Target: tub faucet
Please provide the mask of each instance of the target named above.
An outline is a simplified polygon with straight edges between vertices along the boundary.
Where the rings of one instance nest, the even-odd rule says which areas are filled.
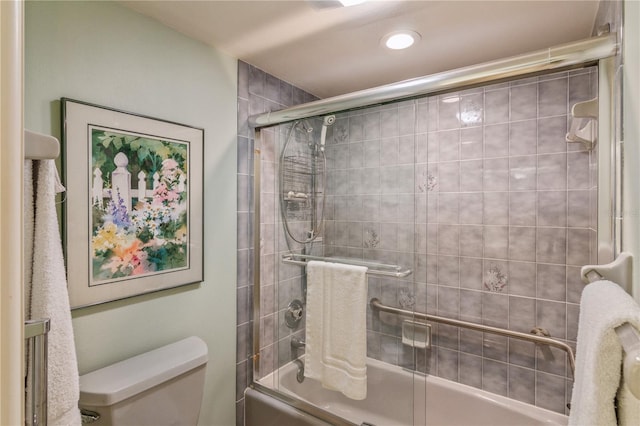
[[[298,369],[296,375],[296,379],[299,383],[303,383],[305,378],[304,373],[304,362],[299,359],[295,359],[294,362],[298,365]]]

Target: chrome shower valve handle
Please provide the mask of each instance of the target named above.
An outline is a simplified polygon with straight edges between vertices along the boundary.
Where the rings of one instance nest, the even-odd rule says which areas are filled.
[[[295,299],[290,302],[285,313],[285,324],[290,328],[297,328],[297,327],[303,316],[303,304],[299,299]]]

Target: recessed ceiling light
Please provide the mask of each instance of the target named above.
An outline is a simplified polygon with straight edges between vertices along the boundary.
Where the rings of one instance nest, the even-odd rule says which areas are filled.
[[[382,42],[387,48],[395,50],[406,49],[412,45],[421,38],[417,32],[409,30],[403,30],[390,33],[383,37]]]
[[[353,6],[359,4],[363,3],[368,0],[339,0],[340,3],[345,7]]]

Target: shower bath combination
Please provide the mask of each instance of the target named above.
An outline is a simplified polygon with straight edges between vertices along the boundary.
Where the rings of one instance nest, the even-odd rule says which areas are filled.
[[[597,194],[598,152],[608,152],[604,137],[593,151],[576,143],[567,148],[565,138],[571,105],[598,97],[599,81],[608,80],[607,67],[564,70],[554,58],[559,47],[540,53],[550,64],[544,77],[505,82],[505,63],[484,64],[419,80],[409,85],[416,91],[409,94],[406,84],[363,91],[331,100],[322,100],[250,118],[258,148],[263,138],[260,129],[277,125],[277,165],[272,156],[255,159],[276,173],[255,174],[254,202],[267,208],[254,219],[254,251],[262,253],[255,263],[253,295],[254,316],[253,389],[333,424],[440,424],[440,414],[455,423],[457,410],[447,410],[425,377],[466,392],[487,391],[486,397],[505,396],[504,405],[525,406],[552,424],[566,424],[567,387],[572,384],[571,361],[564,353],[531,350],[532,346],[494,331],[478,337],[471,325],[493,323],[496,329],[512,331],[510,323],[529,331],[534,325],[548,329],[552,338],[573,342],[568,326],[576,315],[573,282],[575,273],[598,252],[590,245],[600,240],[599,226],[583,213],[597,205],[590,202]],[[313,379],[302,380],[306,351],[305,263],[312,260],[368,266],[367,300],[380,299],[384,305],[370,303],[367,309],[366,346],[371,375],[368,400],[386,416],[392,411],[381,400],[400,407],[399,391],[406,391],[407,408],[389,418],[374,418],[374,409],[321,389]],[[463,321],[458,326],[436,324],[431,348],[420,347],[405,336],[403,318],[418,319],[422,314]],[[608,55],[612,39],[601,38],[586,41],[580,51],[586,66]],[[540,71],[539,61],[527,69],[529,57],[510,60],[508,80],[514,80],[513,68],[522,69],[521,76]],[[463,83],[486,79],[487,69],[500,83],[489,80],[469,91]],[[245,419],[256,419],[251,396],[247,398]],[[464,122],[461,113],[472,111],[480,120]],[[507,412],[510,424],[540,424],[516,419]],[[456,103],[443,102],[444,95],[458,94]],[[378,363],[386,370],[383,378],[375,380]],[[406,373],[408,380],[394,388],[390,385]],[[548,293],[542,300],[533,297],[540,288]],[[599,96],[599,106],[607,105],[610,99]],[[471,404],[455,397],[455,406]],[[548,282],[560,283],[558,288],[545,287]],[[487,414],[492,408],[484,405],[478,409]],[[260,195],[273,197],[260,204]]]

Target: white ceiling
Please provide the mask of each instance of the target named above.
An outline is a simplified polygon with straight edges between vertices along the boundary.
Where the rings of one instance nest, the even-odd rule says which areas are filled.
[[[264,0],[200,1],[179,0],[175,1],[121,1],[128,7],[153,18],[188,36],[213,46],[234,57],[240,59],[317,96],[323,98],[532,51],[591,36],[599,1],[570,0],[512,1],[414,1],[400,0],[372,1],[347,8],[336,6],[336,2],[295,0],[283,1]],[[385,34],[400,29],[412,29],[423,36],[419,43],[403,51],[391,51],[380,46],[380,40]]]

